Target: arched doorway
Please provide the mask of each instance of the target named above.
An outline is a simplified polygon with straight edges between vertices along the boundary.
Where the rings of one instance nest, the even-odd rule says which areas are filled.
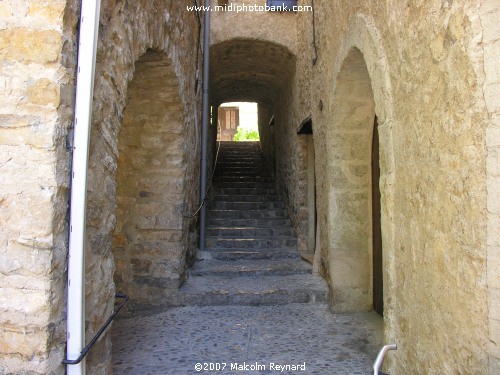
[[[135,75],[128,87],[127,102],[123,117],[123,124],[119,137],[119,156],[116,176],[117,188],[117,221],[115,230],[113,251],[116,264],[115,276],[116,290],[126,292],[135,303],[145,304],[154,303],[158,304],[167,295],[164,291],[177,289],[182,281],[184,269],[183,223],[182,210],[184,199],[185,149],[183,108],[179,93],[179,84],[171,61],[165,53],[149,50],[135,63]]]
[[[383,314],[382,265],[382,236],[381,225],[379,179],[378,134],[375,120],[375,104],[370,77],[363,54],[358,48],[353,47],[347,54],[337,77],[333,106],[332,121],[328,149],[328,178],[331,185],[329,199],[328,218],[331,243],[331,275],[333,306],[336,311],[366,311],[374,309]]]

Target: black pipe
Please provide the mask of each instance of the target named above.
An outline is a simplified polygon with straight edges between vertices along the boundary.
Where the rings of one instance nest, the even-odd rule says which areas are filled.
[[[207,153],[208,135],[209,113],[209,59],[210,37],[210,0],[205,0],[204,21],[204,35],[203,58],[203,75],[202,114],[202,131],[201,160],[200,193],[200,203],[201,207],[200,214],[200,220],[199,247],[201,251],[205,251],[206,221],[206,209],[207,175]]]
[[[123,300],[113,313],[99,330],[89,343],[83,349],[78,358],[73,360],[63,359],[62,364],[69,365],[75,365],[81,362],[88,353],[92,347],[97,341],[102,334],[106,329],[124,305],[125,305],[129,298],[128,296],[120,293],[116,293],[115,298],[122,298]]]

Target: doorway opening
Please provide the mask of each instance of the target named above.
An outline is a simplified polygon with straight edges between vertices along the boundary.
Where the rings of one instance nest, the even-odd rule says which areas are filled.
[[[218,113],[218,123],[217,140],[224,141],[260,141],[258,126],[258,105],[254,102],[228,102],[219,106]]]
[[[381,197],[379,181],[380,179],[380,164],[379,147],[378,124],[378,120],[375,115],[373,130],[372,147],[372,161],[371,165],[372,177],[372,248],[373,274],[373,308],[379,315],[383,316],[383,259],[381,219]]]
[[[147,305],[160,303],[169,290],[176,290],[183,281],[186,241],[183,231],[184,220],[180,212],[185,200],[185,121],[178,80],[172,62],[164,52],[149,50],[135,62],[135,74],[128,87],[127,102],[123,115],[123,123],[118,140],[119,154],[116,174],[117,194],[116,223],[113,242],[113,252],[116,266],[114,278],[117,291],[126,293],[134,303]]]
[[[311,116],[308,116],[301,124],[296,134],[305,135],[307,144],[306,148],[307,150],[307,232],[307,251],[301,254],[303,258],[313,265],[314,261],[314,256],[316,248],[317,222],[316,191],[315,159],[315,154],[313,134],[313,126]]]
[[[358,48],[352,48],[346,57],[338,76],[334,95],[332,131],[329,140],[329,151],[328,160],[331,185],[328,217],[332,259],[332,291],[335,310],[345,312],[374,310],[383,316],[383,293],[382,244],[380,176],[378,126],[375,115],[375,102],[371,84],[371,80],[363,54]]]

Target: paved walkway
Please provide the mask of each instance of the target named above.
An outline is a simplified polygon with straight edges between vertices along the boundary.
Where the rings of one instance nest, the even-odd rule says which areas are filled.
[[[368,374],[380,345],[382,319],[373,313],[346,315],[337,315],[330,313],[325,304],[291,304],[282,306],[222,306],[174,308],[154,315],[121,319],[115,322],[113,328],[113,370],[116,375],[129,374],[173,374],[177,375],[192,374],[348,374]],[[197,371],[196,364],[202,364],[201,371]]]

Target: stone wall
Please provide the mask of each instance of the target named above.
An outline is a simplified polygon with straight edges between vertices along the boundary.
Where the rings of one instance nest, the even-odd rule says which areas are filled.
[[[275,178],[275,168],[274,135],[274,131],[275,127],[271,117],[272,117],[270,110],[266,105],[262,104],[258,106],[258,124],[260,140],[260,145],[263,152],[265,163],[266,168],[269,175]]]
[[[65,355],[65,302],[67,239],[67,210],[69,171],[69,153],[66,149],[67,128],[72,124],[73,111],[75,52],[75,33],[79,10],[76,1],[64,1],[7,0],[0,2],[0,131],[0,266],[0,368],[2,373],[31,373],[42,374],[63,372],[61,361]]]
[[[112,248],[117,257],[116,278],[120,291],[131,296],[130,309],[147,303],[166,305],[172,289],[176,288],[182,280],[188,254],[194,252],[196,236],[194,232],[196,221],[185,219],[182,215],[192,212],[198,200],[197,186],[199,163],[198,152],[191,149],[195,143],[194,114],[194,89],[198,26],[195,12],[186,11],[187,0],[175,2],[149,1],[125,2],[109,0],[102,3],[100,36],[97,61],[88,181],[87,242],[86,267],[87,276],[86,295],[87,340],[112,312],[115,289],[113,279],[115,268]],[[88,358],[89,371],[97,372],[109,370],[111,348],[109,335],[105,335]],[[160,179],[157,168],[168,167],[168,172]],[[150,258],[159,256],[158,262],[154,265]],[[158,77],[152,77],[150,70],[157,70]]]
[[[498,335],[497,304],[498,270],[496,233],[498,232],[496,164],[497,133],[495,127],[498,99],[498,66],[493,63],[498,50],[498,29],[491,20],[498,17],[498,4],[492,1],[476,2],[428,1],[415,2],[316,2],[318,61],[313,67],[311,14],[299,13],[298,36],[297,75],[302,83],[308,77],[309,85],[296,85],[295,115],[291,119],[290,132],[312,111],[317,172],[320,260],[331,287],[331,306],[333,310],[350,311],[371,308],[371,219],[370,134],[374,114],[379,118],[383,252],[384,260],[385,341],[398,343],[398,351],[388,355],[390,373],[488,373],[498,373],[498,348],[492,343]],[[300,191],[300,182],[288,188]],[[290,169],[292,162],[281,167]]]
[[[182,282],[185,268],[185,245],[183,241],[184,177],[185,140],[183,139],[184,115],[179,92],[179,84],[170,60],[163,54],[150,50],[136,62],[134,78],[129,85],[123,123],[118,142],[119,156],[116,180],[117,186],[117,221],[114,233],[115,282],[117,291],[126,291],[135,303],[153,303],[161,298],[161,289],[176,290]]]
[[[485,78],[483,84],[484,99],[488,115],[489,123],[486,132],[487,161],[486,170],[487,174],[488,208],[487,247],[487,272],[489,312],[489,374],[500,373],[500,313],[500,274],[499,270],[500,258],[500,202],[499,198],[500,192],[500,68],[498,62],[500,58],[500,29],[497,25],[497,21],[500,14],[500,4],[495,1],[485,1],[480,4],[479,11],[479,19],[483,29],[482,38],[484,58],[484,70]]]
[[[276,174],[276,182],[281,195],[283,197],[298,238],[298,250],[303,253],[307,252],[307,232],[308,228],[307,203],[307,140],[304,136],[298,135],[297,131],[302,120],[297,121],[297,115],[294,110],[295,98],[297,94],[298,81],[296,75],[291,75],[281,91],[274,108],[274,131]]]
[[[499,325],[499,190],[500,71],[498,67],[500,31],[497,25],[500,12],[498,1],[369,1],[361,2],[315,1],[317,52],[313,47],[312,13],[213,13],[212,105],[231,100],[259,101],[259,120],[263,150],[276,175],[303,248],[306,240],[307,142],[296,134],[298,125],[312,114],[317,178],[318,233],[316,266],[330,284],[332,310],[348,312],[372,308],[371,215],[370,137],[375,114],[379,123],[384,262],[385,342],[397,342],[399,349],[387,355],[390,373],[496,373],[500,372]],[[186,260],[192,259],[196,238],[196,220],[181,217],[194,211],[198,200],[199,152],[191,152],[196,141],[194,87],[197,29],[196,15],[185,10],[192,1],[135,1],[103,0],[96,77],[88,182],[86,311],[87,342],[113,310],[114,281],[139,304],[154,302],[168,304],[169,293],[182,282]],[[5,0],[0,2],[0,178],[0,360],[3,373],[62,373],[65,342],[67,220],[70,153],[66,149],[66,136],[73,120],[76,37],[79,9],[77,0]],[[88,356],[88,373],[110,372],[111,341],[106,334]],[[148,239],[169,245],[151,250],[163,260],[160,269],[133,242],[147,231]],[[152,56],[164,81],[149,83],[141,75]],[[160,161],[152,154],[159,140],[172,146]],[[140,111],[160,103],[168,106],[155,117]],[[153,86],[159,102],[145,103],[143,93]],[[155,183],[155,167],[165,166],[170,172]],[[168,194],[157,186],[169,185],[178,193]],[[151,184],[151,188],[134,185],[138,180]],[[276,122],[272,129],[267,124],[273,114]],[[161,217],[161,222],[150,223],[152,217]]]
[[[266,0],[254,0],[250,1],[238,0],[232,0],[228,2],[228,7],[215,12],[219,0],[211,0],[211,5],[214,10],[211,14],[211,45],[217,44],[234,39],[245,39],[256,40],[278,44],[286,48],[294,54],[296,53],[296,15],[292,12],[266,12],[250,10],[249,9],[237,12],[238,7],[249,6],[261,7],[266,5]]]
[[[44,2],[35,0],[15,1],[0,1],[0,81],[3,88],[0,93],[0,173],[2,184],[0,199],[2,228],[0,234],[0,357],[2,373],[64,373],[61,361],[65,357],[67,234],[70,153],[67,149],[67,134],[73,123],[77,30],[79,15],[78,2],[72,0]],[[168,150],[177,154],[170,162],[177,163],[175,188],[184,192],[167,211],[165,219],[176,223],[177,232],[168,238],[177,245],[168,266],[161,270],[149,270],[150,275],[176,273],[177,285],[182,279],[187,260],[192,259],[196,240],[196,219],[186,219],[181,215],[194,211],[198,198],[199,152],[191,150],[195,144],[194,113],[194,87],[198,28],[196,14],[185,10],[190,1],[169,2],[152,1],[128,2],[103,0],[101,14],[91,137],[88,188],[86,276],[86,342],[90,339],[113,310],[115,288],[113,280],[114,268],[112,245],[117,213],[117,173],[119,150],[118,138],[123,122],[131,117],[124,114],[129,83],[134,76],[137,60],[152,48],[168,60],[168,71],[164,90],[158,90],[157,105],[169,100],[176,101],[170,108],[175,121],[171,121],[166,113],[162,121],[177,138]],[[107,333],[92,350],[87,359],[87,372],[96,374],[110,372],[111,341]],[[152,148],[144,138],[140,145],[145,153]],[[146,128],[153,125],[151,117],[141,124]],[[136,220],[146,222],[147,212]],[[140,262],[132,261],[134,267],[144,267]],[[129,181],[119,184],[118,189],[128,186]],[[126,294],[130,285],[122,286]]]

